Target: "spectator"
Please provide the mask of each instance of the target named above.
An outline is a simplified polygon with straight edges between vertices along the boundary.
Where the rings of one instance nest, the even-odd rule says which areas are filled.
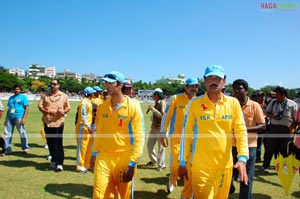
[[[155,104],[154,107],[151,103],[148,107],[148,110],[153,112],[152,119],[151,129],[150,131],[147,144],[148,153],[150,160],[146,165],[147,166],[153,166],[157,163],[158,165],[157,170],[160,171],[165,169],[166,168],[165,163],[165,149],[161,143],[160,141],[161,135],[160,131],[163,114],[166,108],[166,103],[164,99],[163,91],[159,88],[154,89],[153,98],[155,100]],[[158,151],[156,154],[155,146],[157,142],[158,146]]]
[[[52,79],[50,85],[51,88],[49,93],[43,95],[39,101],[38,106],[39,109],[43,114],[42,120],[44,124],[44,130],[46,134],[46,138],[50,154],[52,158],[49,169],[56,169],[56,171],[63,171],[64,152],[63,145],[63,133],[65,117],[66,113],[70,111],[70,104],[67,95],[59,90],[60,84],[58,79]]]
[[[238,99],[243,112],[245,122],[247,129],[248,144],[249,158],[246,164],[247,173],[248,177],[248,185],[243,184],[245,183],[240,183],[240,187],[239,196],[240,199],[252,199],[252,191],[253,181],[255,170],[256,155],[257,139],[258,137],[257,132],[266,129],[265,121],[265,117],[262,109],[260,105],[256,102],[252,100],[247,96],[248,92],[248,83],[242,79],[238,79],[233,82],[234,97]],[[232,151],[234,164],[238,161],[237,156],[238,156],[236,147],[235,138],[233,140],[233,147]],[[239,179],[238,172],[234,168],[233,175],[233,179]],[[232,179],[232,184],[231,189],[233,194],[235,188]]]
[[[276,98],[271,101],[268,105],[266,109],[266,116],[270,118],[270,125],[269,134],[273,136],[268,139],[268,143],[262,169],[263,171],[267,172],[271,161],[274,154],[276,159],[279,153],[284,157],[287,157],[287,144],[292,138],[290,134],[293,130],[294,126],[295,116],[297,109],[297,105],[294,101],[287,98],[287,92],[285,88],[279,86],[275,88]]]
[[[29,150],[28,141],[25,128],[26,119],[29,112],[29,103],[28,99],[25,95],[21,93],[21,87],[18,85],[14,85],[13,87],[14,93],[14,95],[10,96],[7,103],[8,109],[6,117],[4,124],[4,134],[5,148],[3,154],[2,152],[2,156],[4,156],[11,153],[12,151],[12,147],[11,147],[14,128],[15,127],[16,127],[20,135],[21,143],[21,147],[23,151],[24,154],[28,154]]]

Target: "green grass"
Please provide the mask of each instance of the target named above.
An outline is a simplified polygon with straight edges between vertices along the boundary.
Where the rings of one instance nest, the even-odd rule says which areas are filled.
[[[13,153],[5,157],[0,157],[0,172],[1,180],[0,185],[1,189],[0,194],[0,198],[15,199],[13,198],[31,199],[52,198],[50,199],[63,198],[92,198],[93,182],[93,175],[90,171],[85,175],[75,172],[76,148],[74,120],[76,107],[79,102],[71,102],[72,109],[66,118],[64,144],[65,154],[64,171],[59,173],[48,170],[49,163],[45,158],[48,154],[48,150],[43,148],[43,142],[40,135],[41,121],[41,113],[37,110],[37,101],[31,101],[30,112],[26,124],[26,129],[28,134],[30,147],[31,147],[30,154],[26,155],[21,153],[19,136],[16,130],[14,134],[13,145]],[[165,185],[168,178],[168,169],[158,173],[154,168],[149,169],[144,166],[149,160],[145,146],[142,159],[138,166],[137,178],[135,180],[135,199],[149,199],[180,198],[180,194],[182,183],[171,194],[167,194]],[[256,165],[256,172],[253,189],[253,198],[257,199],[300,198],[299,183],[299,173],[294,177],[290,193],[290,195],[286,197],[275,172],[271,171],[268,175],[259,171],[260,163]],[[150,128],[150,115],[145,115],[146,133],[148,133]],[[166,163],[169,164],[169,149],[166,150]],[[0,127],[3,131],[3,126],[5,114],[0,122]],[[232,199],[238,198],[238,194],[236,193],[228,197]],[[142,104],[143,112],[145,113],[147,106]],[[5,105],[7,101],[1,101]]]

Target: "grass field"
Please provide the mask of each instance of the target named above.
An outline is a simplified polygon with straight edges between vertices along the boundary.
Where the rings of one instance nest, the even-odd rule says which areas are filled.
[[[37,110],[37,101],[31,101],[30,112],[26,124],[26,129],[28,134],[30,147],[31,147],[30,154],[26,155],[22,154],[20,147],[20,141],[18,132],[14,132],[13,147],[13,154],[4,157],[0,157],[0,175],[1,179],[0,184],[0,198],[12,199],[16,198],[25,199],[36,199],[47,198],[51,199],[66,198],[92,198],[93,182],[93,175],[90,171],[85,175],[75,172],[76,148],[74,122],[76,107],[79,102],[71,102],[72,110],[67,114],[64,135],[64,144],[65,154],[64,171],[57,173],[48,169],[49,163],[45,158],[48,154],[48,150],[43,148],[43,143],[40,135],[41,121],[41,113]],[[135,199],[176,199],[180,198],[181,183],[170,195],[166,191],[166,184],[168,177],[168,169],[160,172],[156,171],[155,167],[149,168],[144,166],[149,160],[145,146],[142,159],[138,166],[137,178],[135,180]],[[263,199],[300,198],[299,183],[299,173],[294,177],[289,197],[285,195],[283,189],[274,170],[267,174],[259,171],[260,163],[256,164],[256,172],[253,189],[253,199]],[[150,115],[145,115],[146,133],[149,133],[150,123]],[[166,150],[166,163],[169,164],[169,149]],[[238,198],[238,188],[237,192],[228,198],[232,199]],[[3,131],[4,115],[0,122],[1,131]],[[142,105],[144,114],[145,112],[147,105]],[[6,105],[7,101],[2,101],[3,105]]]

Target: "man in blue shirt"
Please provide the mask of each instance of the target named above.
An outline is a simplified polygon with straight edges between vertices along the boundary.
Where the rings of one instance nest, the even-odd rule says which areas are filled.
[[[14,85],[13,89],[14,91],[14,95],[10,96],[7,103],[8,109],[6,117],[4,124],[4,132],[5,148],[4,153],[0,154],[3,156],[12,152],[11,143],[12,145],[12,138],[14,127],[16,127],[20,135],[21,141],[21,146],[24,154],[27,154],[29,151],[28,141],[26,133],[25,127],[24,127],[29,110],[29,102],[27,97],[23,94],[21,94],[21,87],[18,85]]]

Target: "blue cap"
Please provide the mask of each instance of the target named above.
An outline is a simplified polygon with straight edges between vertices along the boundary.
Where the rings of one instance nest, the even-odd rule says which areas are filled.
[[[209,66],[206,68],[204,77],[213,76],[217,76],[223,79],[224,79],[225,75],[225,73],[223,67],[218,65],[212,65],[214,66]]]
[[[187,80],[186,78],[186,83],[184,84],[189,85],[198,85],[199,84],[197,79],[195,78],[188,78]]]
[[[101,92],[103,89],[102,90],[99,86],[95,86],[92,88],[96,91]]]
[[[109,73],[104,75],[104,78],[100,79],[103,81],[110,82],[118,82],[116,81],[123,83],[124,83],[125,79],[124,75],[122,73],[115,71],[113,71]]]
[[[83,92],[84,92],[85,95],[89,95],[96,92],[92,87],[86,87]]]

